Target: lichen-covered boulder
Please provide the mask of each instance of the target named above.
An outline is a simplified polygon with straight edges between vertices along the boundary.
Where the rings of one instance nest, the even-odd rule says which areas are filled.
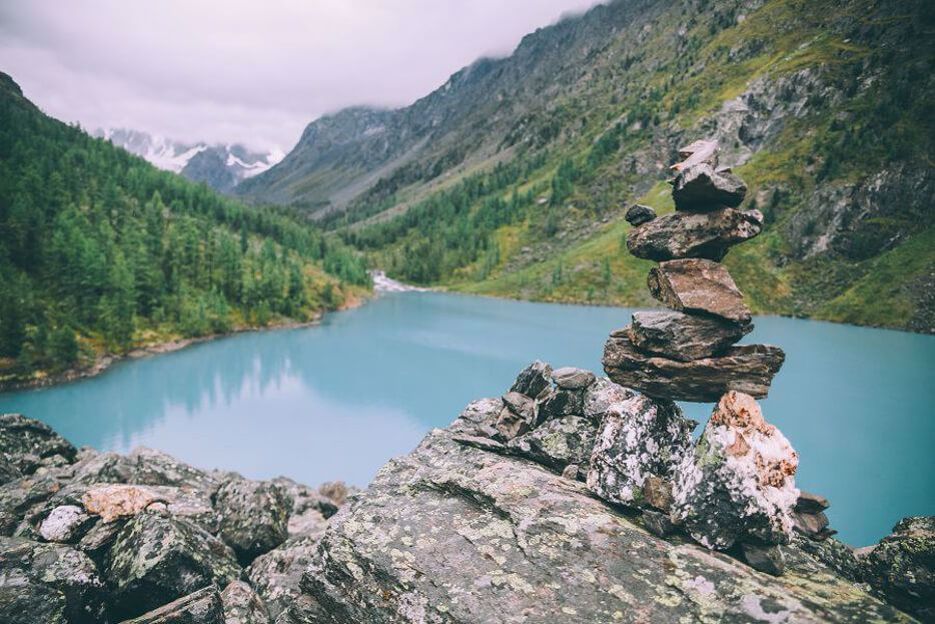
[[[258,556],[276,547],[288,538],[288,525],[292,503],[282,486],[270,481],[255,481],[243,479],[236,479],[224,483],[217,491],[214,502],[220,518],[218,536],[236,551],[241,561],[248,563]]]
[[[139,615],[211,584],[223,586],[239,576],[240,568],[231,549],[218,539],[190,522],[165,515],[145,512],[134,517],[126,523],[111,547],[105,574],[112,588],[116,609],[121,616],[130,617]]]
[[[0,535],[11,536],[31,508],[48,500],[63,487],[56,479],[44,476],[39,477],[27,476],[11,481],[0,486]]]
[[[673,494],[673,519],[684,525],[693,538],[709,548],[724,549],[731,547],[735,542],[748,540],[765,544],[781,544],[790,542],[793,526],[792,512],[798,498],[794,477],[798,462],[798,456],[782,433],[764,419],[759,406],[751,396],[731,391],[721,398],[693,452],[686,455],[675,471]]]
[[[643,395],[636,395],[608,409],[598,431],[590,460],[590,469],[587,475],[587,485],[594,493],[608,501],[636,506],[645,504],[644,486],[648,477],[656,477],[668,482],[672,477],[673,470],[692,449],[691,433],[696,424],[683,416],[681,410],[671,401],[655,400]]]
[[[503,407],[503,401],[499,398],[486,398],[473,401],[467,405],[456,420],[451,425],[452,431],[463,433],[474,436],[488,437],[492,438],[498,436],[497,422]]]
[[[105,602],[105,585],[94,564],[86,555],[71,547],[58,544],[44,544],[21,538],[0,537],[0,622],[27,624],[93,623],[106,621]]]
[[[126,457],[126,482],[136,484],[166,486],[186,487],[207,492],[210,496],[220,484],[220,479],[214,474],[198,469],[175,458],[163,452],[143,447],[136,447]]]
[[[0,455],[8,464],[24,474],[31,474],[46,461],[57,456],[69,461],[74,460],[77,450],[73,445],[55,432],[46,424],[19,414],[0,414]]]
[[[767,576],[732,558],[688,542],[658,539],[635,524],[633,516],[593,496],[583,484],[569,480],[535,463],[460,443],[447,431],[434,430],[411,455],[392,460],[381,469],[365,493],[334,517],[301,582],[302,591],[325,611],[327,624],[455,624],[517,623],[530,624],[577,624],[595,622],[760,622],[910,621],[898,612],[805,555],[790,559],[784,577]]]
[[[892,604],[926,622],[935,622],[935,516],[904,518],[894,528],[892,534],[886,537],[862,559],[863,578],[882,594]]]
[[[550,388],[551,384],[551,376],[552,370],[550,365],[541,361],[536,360],[523,370],[519,374],[514,383],[510,389],[511,392],[517,392],[533,399],[538,398],[542,393]]]
[[[173,601],[138,617],[126,621],[121,624],[231,624],[231,620],[225,621],[225,612],[217,587],[209,586]]]
[[[223,605],[224,619],[225,624],[269,624],[270,620],[265,603],[249,584],[240,580],[236,580],[227,585],[221,593],[221,601]]]
[[[299,538],[291,539],[279,547],[257,558],[246,571],[245,576],[265,603],[271,622],[278,624],[315,624],[328,621],[322,608],[314,598],[302,592],[300,584],[303,575],[316,553],[319,536],[304,536]]]
[[[596,424],[600,423],[607,411],[616,404],[631,398],[635,393],[630,389],[617,384],[604,377],[596,380],[586,391],[583,398],[582,413]]]
[[[585,471],[587,471],[596,433],[596,427],[590,419],[576,415],[570,415],[548,420],[533,430],[510,441],[507,446],[518,454],[543,464],[557,471],[561,471],[570,464],[575,464]]]

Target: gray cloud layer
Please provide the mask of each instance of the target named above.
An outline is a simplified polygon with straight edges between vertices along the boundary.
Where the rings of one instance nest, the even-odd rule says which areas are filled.
[[[258,148],[291,148],[306,123],[320,115],[352,104],[405,105],[441,85],[451,73],[482,55],[507,55],[525,34],[557,20],[563,13],[583,11],[599,0],[397,0],[229,1],[173,0],[144,2],[113,0],[73,2],[0,0],[0,70],[10,73],[34,102],[57,119],[80,122],[84,127],[130,127],[184,140],[239,142]]]

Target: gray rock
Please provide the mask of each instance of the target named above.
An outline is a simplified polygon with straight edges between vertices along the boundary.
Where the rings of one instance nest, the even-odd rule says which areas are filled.
[[[291,515],[301,514],[310,509],[316,510],[325,518],[329,518],[337,512],[344,499],[339,503],[333,498],[324,494],[319,490],[296,482],[286,477],[277,477],[271,481],[281,487],[292,502]],[[342,493],[342,497],[346,494]]]
[[[632,506],[645,505],[644,488],[647,478],[654,476],[666,480],[670,479],[675,467],[692,448],[691,433],[696,423],[685,418],[678,407],[670,401],[656,401],[644,395],[636,395],[607,412],[599,429],[590,459],[590,467],[586,481],[589,489],[605,500]]]
[[[744,561],[753,568],[759,571],[776,576],[782,575],[785,570],[786,564],[785,557],[782,550],[777,545],[764,545],[749,543],[742,543],[740,546]]]
[[[823,512],[811,513],[807,513],[794,511],[793,516],[795,529],[807,535],[816,536],[823,535],[829,523],[827,516]]]
[[[270,481],[255,481],[243,479],[236,479],[225,483],[218,489],[214,501],[214,506],[220,517],[218,536],[234,549],[241,561],[248,563],[257,556],[269,551],[285,541],[288,537],[288,525],[292,502],[282,487]]]
[[[823,511],[829,508],[830,504],[825,497],[800,490],[795,509],[798,512],[815,514]]]
[[[517,454],[548,466],[556,471],[560,471],[569,464],[577,464],[587,471],[597,429],[591,420],[579,415],[568,415],[548,420],[538,427],[510,441],[507,446]]]
[[[552,379],[559,388],[567,390],[582,390],[588,387],[594,383],[596,379],[595,375],[590,371],[583,369],[571,367],[562,367],[552,372]]]
[[[512,622],[560,624],[621,621],[686,622],[704,621],[745,622],[764,620],[793,622],[907,620],[893,609],[804,555],[780,578],[759,574],[741,562],[690,543],[671,543],[648,534],[618,509],[592,496],[585,487],[533,463],[456,442],[448,431],[434,430],[411,455],[389,461],[377,475],[364,495],[334,517],[301,583],[302,590],[325,610],[328,624],[419,622],[426,624]]]
[[[551,419],[560,418],[570,415],[579,415],[583,413],[585,391],[577,390],[567,390],[560,388],[555,388],[550,393],[540,400],[538,408],[537,422],[541,423]]]
[[[495,437],[497,433],[496,425],[500,414],[503,408],[503,401],[499,398],[484,398],[469,403],[451,426],[452,430],[470,435],[486,437]]]
[[[884,538],[863,560],[863,578],[886,597],[890,603],[926,622],[935,621],[935,516],[903,518],[894,528],[892,534]]]
[[[689,361],[719,355],[753,329],[752,324],[740,324],[713,317],[690,315],[670,310],[634,311],[631,323],[625,330],[632,345],[644,352],[682,361]]]
[[[22,471],[9,459],[0,452],[0,485],[21,478],[23,475]]]
[[[638,226],[651,221],[656,218],[656,213],[654,209],[648,206],[637,204],[633,204],[627,211],[625,215],[625,220],[633,226]]]
[[[277,624],[316,624],[329,621],[323,609],[314,598],[303,593],[299,587],[303,574],[315,555],[319,539],[315,536],[306,536],[301,538],[291,539],[278,548],[258,557],[245,572],[246,577],[266,604],[270,620]]]
[[[579,466],[575,464],[569,464],[562,470],[561,474],[563,478],[575,481],[577,480],[581,474],[581,470]]]
[[[711,210],[723,207],[736,207],[743,201],[747,190],[745,183],[737,176],[727,171],[718,169],[710,162],[703,162],[681,169],[673,183],[673,198],[677,210],[690,211],[698,211]]]
[[[83,529],[88,528],[95,520],[80,507],[75,505],[63,505],[55,508],[50,513],[42,522],[38,531],[42,538],[47,541],[65,543],[77,541],[83,533]]]
[[[633,388],[650,396],[680,401],[705,402],[715,402],[726,392],[734,390],[760,398],[766,397],[772,380],[782,365],[785,355],[780,348],[769,345],[748,345],[731,347],[720,356],[685,362],[645,354],[633,346],[626,335],[613,334],[605,345],[603,360],[605,371],[611,380],[621,385]]]
[[[531,398],[537,398],[551,386],[551,376],[552,370],[550,365],[541,361],[537,360],[521,371],[510,390],[512,392],[517,392]]]
[[[17,479],[0,486],[0,535],[11,536],[21,521],[31,508],[48,500],[61,489],[61,484],[52,477],[25,477]]]
[[[861,564],[857,557],[853,548],[833,538],[817,541],[797,533],[793,538],[792,544],[795,549],[806,553],[824,565],[832,569],[840,576],[854,582],[861,582],[862,572]]]
[[[60,622],[106,622],[105,605],[105,586],[94,564],[87,556],[71,547],[58,544],[44,544],[21,538],[0,537],[0,621],[7,622],[46,624]]]
[[[225,624],[225,614],[217,587],[209,586],[173,601],[138,617],[126,621],[121,624]]]
[[[125,456],[112,452],[100,453],[96,451],[81,448],[77,461],[70,468],[70,474],[65,474],[72,482],[89,484],[110,483],[128,483],[133,473],[132,463]]]
[[[639,258],[658,261],[688,258],[704,258],[716,261],[722,260],[731,247],[757,236],[762,231],[763,215],[757,210],[741,211],[730,208],[700,213],[677,212],[663,216],[641,226],[630,230],[627,240],[627,247],[631,254]]]
[[[6,465],[11,466],[23,474],[30,474],[43,464],[43,460],[59,456],[68,462],[74,459],[78,451],[73,445],[56,433],[47,425],[37,420],[31,419],[19,414],[0,414],[0,453]],[[16,476],[8,468],[6,472],[11,476]]]
[[[738,542],[754,542],[766,545],[788,543],[792,537],[793,522],[792,513],[798,494],[794,481],[798,460],[797,454],[779,430],[765,421],[758,405],[751,396],[729,391],[718,403],[693,453],[688,453],[675,470],[672,516],[674,520],[685,527],[694,539],[709,548],[726,549]]]
[[[184,520],[152,513],[142,513],[128,521],[118,535],[110,550],[108,567],[105,574],[112,589],[116,612],[123,617],[133,617],[139,615],[211,584],[223,586],[238,577],[240,573],[233,551],[221,541],[195,525]]]
[[[503,406],[497,420],[496,428],[502,440],[510,440],[527,432],[535,426],[537,417],[537,407],[535,401],[528,396],[512,390],[501,398]]]
[[[642,512],[641,518],[644,528],[655,536],[662,538],[672,534],[678,529],[671,520],[668,514],[657,511],[647,509]]]
[[[710,260],[691,258],[664,262],[650,270],[648,281],[649,290],[653,297],[672,309],[683,312],[709,314],[742,324],[750,322],[752,314],[743,301],[743,296],[724,266]]]
[[[223,604],[224,620],[225,624],[270,624],[269,615],[264,602],[248,583],[238,580],[229,583],[220,595]]]
[[[592,420],[595,424],[599,424],[607,411],[613,406],[634,396],[634,391],[617,384],[604,377],[597,380],[584,394],[582,411],[584,415]]]
[[[211,495],[220,484],[220,479],[206,471],[201,470],[184,463],[165,453],[144,447],[139,447],[132,450],[126,458],[127,462],[127,475],[126,482],[136,484],[170,486],[184,486],[203,491]]]

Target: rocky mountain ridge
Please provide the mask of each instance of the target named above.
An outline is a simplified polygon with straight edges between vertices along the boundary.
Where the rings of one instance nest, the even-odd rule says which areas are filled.
[[[115,145],[143,158],[161,169],[178,173],[191,180],[206,183],[209,187],[224,193],[230,193],[239,182],[262,173],[282,159],[283,154],[277,151],[259,152],[247,148],[239,144],[227,144],[187,143],[135,130],[120,128],[116,129],[98,129],[93,136],[108,140]]]

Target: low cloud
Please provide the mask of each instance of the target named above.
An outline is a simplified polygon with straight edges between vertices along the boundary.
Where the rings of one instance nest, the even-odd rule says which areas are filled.
[[[52,116],[87,127],[128,127],[187,141],[240,142],[256,148],[290,149],[309,120],[352,104],[403,106],[443,84],[450,74],[481,56],[510,54],[524,34],[552,23],[568,12],[582,12],[598,0],[337,0],[257,2],[233,1],[222,3],[178,0],[139,2],[112,0],[67,3],[36,0],[20,3],[0,3],[0,70],[11,74],[31,99]]]

